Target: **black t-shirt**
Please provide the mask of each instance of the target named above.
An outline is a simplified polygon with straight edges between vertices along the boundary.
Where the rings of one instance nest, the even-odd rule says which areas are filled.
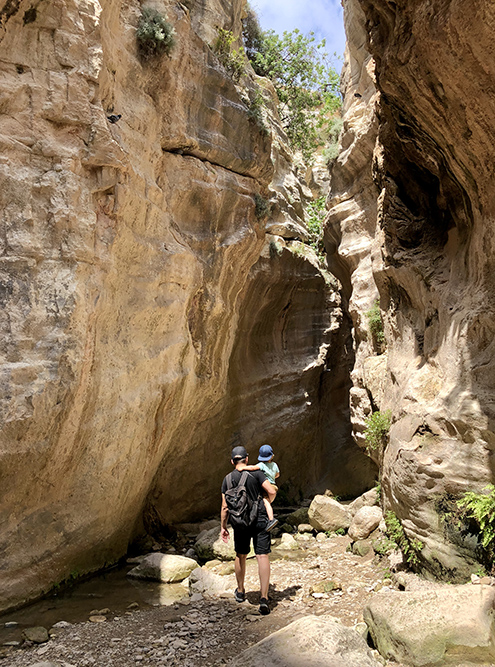
[[[250,499],[254,502],[262,495],[262,484],[268,479],[260,469],[256,471],[246,471],[248,474],[246,482],[246,491]],[[238,484],[242,474],[245,471],[234,470],[232,473],[232,486],[234,487]],[[264,501],[260,500],[258,512],[258,519],[267,519],[267,517]],[[227,477],[225,477],[223,481],[221,490],[224,494],[227,489]]]

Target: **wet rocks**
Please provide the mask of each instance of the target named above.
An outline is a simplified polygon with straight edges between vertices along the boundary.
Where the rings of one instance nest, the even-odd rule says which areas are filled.
[[[159,581],[163,583],[170,583],[179,582],[185,579],[198,565],[196,561],[187,557],[168,554],[154,553],[146,556],[139,565],[132,569],[128,574],[129,577],[134,577],[142,579],[149,579]]]
[[[308,511],[308,516],[310,524],[318,531],[334,531],[340,529],[346,529],[349,527],[351,520],[349,509],[334,499],[327,496],[320,495],[316,495],[311,504]]]
[[[26,628],[23,632],[23,638],[28,641],[38,644],[44,643],[49,640],[49,635],[47,629],[41,626]]]

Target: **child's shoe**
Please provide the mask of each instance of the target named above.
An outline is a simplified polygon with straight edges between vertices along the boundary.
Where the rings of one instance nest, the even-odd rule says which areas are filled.
[[[278,520],[274,518],[273,520],[269,520],[268,522],[265,530],[268,532],[272,530],[278,523]]]

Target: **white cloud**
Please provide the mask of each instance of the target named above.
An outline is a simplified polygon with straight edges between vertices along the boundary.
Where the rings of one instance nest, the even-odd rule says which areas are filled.
[[[318,40],[326,38],[326,51],[332,55],[335,51],[339,55],[343,55],[345,44],[342,10],[340,0],[295,0],[251,0],[251,5],[257,12],[263,29],[271,29],[280,34],[286,30],[290,31],[297,28],[305,34],[313,30]]]

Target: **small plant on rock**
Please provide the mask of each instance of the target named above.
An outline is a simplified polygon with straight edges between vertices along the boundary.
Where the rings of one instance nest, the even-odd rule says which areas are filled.
[[[218,35],[213,47],[213,49],[220,61],[235,82],[238,82],[245,70],[245,56],[243,48],[236,50],[231,47],[236,38],[231,31],[218,27],[217,30]]]
[[[263,136],[267,136],[269,134],[269,130],[265,122],[263,115],[264,98],[260,91],[256,89],[250,100],[248,110],[248,119],[257,126],[260,132]]]
[[[387,532],[391,540],[396,543],[403,553],[409,565],[414,566],[419,563],[418,553],[424,548],[424,544],[420,540],[416,539],[410,540],[405,533],[404,529],[399,519],[391,510],[385,513],[385,520],[387,528]]]
[[[169,55],[175,44],[175,33],[172,26],[161,13],[150,7],[146,7],[142,9],[141,16],[138,23],[136,35],[139,53],[143,60],[148,60],[165,54]]]
[[[368,450],[382,450],[386,444],[391,424],[391,410],[384,411],[386,412],[375,411],[365,420],[366,428],[364,433]]]
[[[274,259],[274,258],[278,257],[282,254],[283,248],[281,244],[273,240],[271,240],[269,244],[269,250],[270,258]]]
[[[270,213],[270,206],[268,201],[263,197],[257,193],[254,195],[255,205],[255,214],[258,220],[262,220],[268,217]]]
[[[371,338],[373,344],[378,351],[381,352],[385,344],[385,340],[383,324],[378,298],[374,303],[371,309],[366,312],[366,316],[368,320],[368,325]]]
[[[495,550],[495,485],[489,484],[484,489],[485,493],[466,492],[457,503],[458,507],[462,509],[466,517],[474,519],[478,526],[482,546],[487,552],[491,552],[492,558]]]

